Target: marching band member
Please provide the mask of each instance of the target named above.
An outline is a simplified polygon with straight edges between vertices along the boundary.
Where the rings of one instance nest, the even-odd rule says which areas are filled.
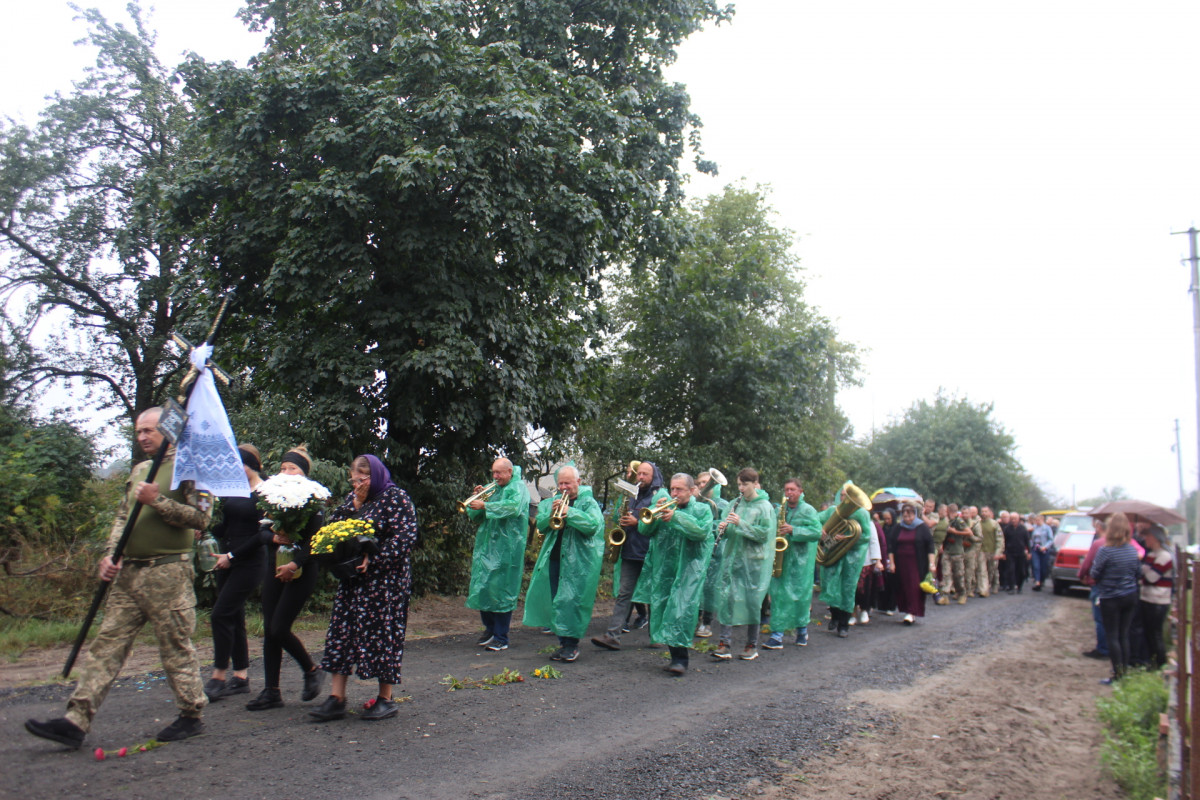
[[[644,461],[638,465],[636,476],[639,489],[637,497],[631,500],[628,509],[618,522],[626,533],[626,539],[620,550],[620,558],[614,570],[614,588],[615,598],[612,616],[607,631],[599,637],[593,637],[592,642],[597,646],[611,650],[620,650],[620,639],[630,612],[633,595],[642,571],[649,547],[649,540],[639,532],[638,515],[641,510],[650,506],[656,493],[663,489],[664,482],[660,470],[652,462]],[[637,616],[634,627],[642,627],[646,624],[648,611]]]
[[[821,589],[820,600],[829,605],[831,616],[829,629],[837,632],[838,638],[846,638],[849,634],[849,621],[854,608],[856,590],[866,558],[874,537],[874,527],[867,511],[856,507],[850,517],[861,525],[861,533],[852,549],[831,565],[821,567]],[[837,506],[831,506],[818,514],[818,518],[822,525],[834,514]],[[845,499],[844,487],[839,499]]]
[[[650,549],[634,597],[648,603],[653,610],[650,622],[650,641],[667,644],[672,659],[666,670],[677,677],[687,673],[688,654],[713,544],[712,511],[709,505],[693,498],[694,480],[690,475],[679,473],[671,477],[669,497],[661,490],[656,494],[654,506],[674,499],[675,507],[664,510],[648,522],[639,519],[638,530],[650,539]]]
[[[718,647],[712,656],[724,660],[732,658],[731,647],[734,626],[746,626],[747,637],[740,659],[751,660],[757,657],[757,649],[761,607],[770,583],[773,562],[774,512],[766,492],[759,487],[757,470],[746,468],[738,473],[739,497],[732,501],[725,517],[717,527],[724,544],[720,576],[721,600],[716,616],[722,627]]]
[[[714,544],[709,562],[700,605],[700,621],[695,635],[700,638],[707,638],[712,636],[711,624],[720,601],[720,571],[722,543],[716,535],[719,522],[723,519],[729,502],[721,498],[721,486],[708,470],[699,473],[696,479],[696,497],[708,505],[713,513],[713,524]]]
[[[578,644],[590,621],[602,564],[605,546],[603,513],[593,497],[591,486],[579,486],[579,473],[573,465],[559,468],[556,477],[559,493],[539,503],[536,526],[544,538],[525,599],[523,625],[552,629],[559,637],[560,649],[550,656],[551,660],[573,662],[579,657]]]
[[[805,502],[802,487],[798,479],[790,479],[784,485],[784,523],[777,526],[776,535],[786,539],[789,545],[783,556],[782,575],[771,578],[771,635],[763,646],[767,649],[782,649],[784,631],[796,629],[796,646],[807,646],[814,578],[815,546],[809,546],[820,539],[821,527],[816,510]]]
[[[521,469],[506,458],[500,458],[493,463],[491,472],[495,488],[487,497],[480,497],[485,487],[477,486],[474,491],[476,496],[467,505],[466,513],[471,520],[478,523],[472,562],[471,580],[466,606],[479,611],[485,630],[477,644],[491,651],[507,650],[512,615],[517,603],[523,575],[525,549],[528,533],[529,492],[521,476]]]

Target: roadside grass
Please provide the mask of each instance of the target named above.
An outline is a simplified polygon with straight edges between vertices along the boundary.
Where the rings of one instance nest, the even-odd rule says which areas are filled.
[[[78,620],[10,619],[0,617],[0,657],[10,662],[15,662],[29,650],[72,645],[82,623]],[[313,613],[299,616],[293,625],[293,631],[325,630],[328,626],[328,614]],[[207,609],[199,609],[197,613],[197,622],[193,642],[211,642],[212,632],[210,614]],[[247,609],[246,618],[247,637],[252,640],[262,638],[264,627],[260,611]],[[152,628],[148,625],[140,632],[137,642],[141,644],[156,644]],[[89,635],[89,641],[98,632],[102,616],[98,616]]]
[[[1132,800],[1148,800],[1167,796],[1167,779],[1158,767],[1157,744],[1159,736],[1159,715],[1167,710],[1167,689],[1161,673],[1138,670],[1130,673],[1114,684],[1112,697],[1097,699],[1098,716],[1105,727],[1105,741],[1101,750],[1101,763]]]

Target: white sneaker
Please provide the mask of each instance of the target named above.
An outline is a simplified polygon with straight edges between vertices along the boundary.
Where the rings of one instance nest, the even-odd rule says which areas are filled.
[[[849,626],[853,626],[857,624],[857,619],[855,615],[853,615],[849,618],[848,623]]]
[[[698,626],[698,627],[694,635],[699,638],[708,638],[712,636],[712,631],[710,627],[702,624]]]
[[[903,624],[908,625],[912,625],[915,620],[914,616],[911,614],[906,614],[902,620]]]
[[[869,623],[869,616],[867,610],[861,610],[858,616],[858,622],[865,625]]]
[[[890,617],[894,616],[895,612],[894,610],[888,610],[884,612],[886,616]]]

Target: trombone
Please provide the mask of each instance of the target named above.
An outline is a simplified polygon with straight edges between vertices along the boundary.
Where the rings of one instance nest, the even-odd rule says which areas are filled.
[[[643,524],[649,524],[655,520],[661,518],[664,512],[669,511],[674,511],[677,505],[677,500],[673,498],[671,499],[662,501],[653,508],[648,507],[641,510],[639,517],[639,521]]]
[[[464,513],[467,511],[469,504],[476,500],[482,500],[486,501],[490,496],[496,492],[499,487],[498,481],[493,481],[474,494],[462,501],[457,502],[457,509],[459,513]]]
[[[549,522],[549,527],[553,530],[560,531],[565,527],[567,515],[569,508],[569,499],[564,492],[560,492],[555,498],[552,504],[552,510]]]

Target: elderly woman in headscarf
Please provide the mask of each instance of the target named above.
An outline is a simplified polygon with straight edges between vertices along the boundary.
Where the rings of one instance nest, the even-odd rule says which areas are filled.
[[[380,720],[395,716],[398,708],[392,699],[392,686],[400,682],[408,609],[412,584],[411,551],[417,540],[417,517],[408,494],[394,484],[386,467],[373,455],[361,455],[353,461],[349,475],[353,489],[344,502],[329,515],[330,522],[357,518],[373,524],[379,552],[374,555],[364,555],[355,576],[342,581],[334,600],[321,669],[332,673],[331,695],[309,714],[319,721],[337,720],[345,716],[347,678],[356,669],[360,678],[378,680],[378,695],[359,716],[366,720]]]
[[[903,624],[912,625],[917,617],[924,617],[926,596],[920,585],[926,575],[936,571],[936,549],[930,529],[918,514],[916,506],[906,502],[901,508],[900,521],[896,524],[885,528],[887,539],[888,552],[887,572],[895,577],[893,598],[899,611],[905,615],[902,619]]]

